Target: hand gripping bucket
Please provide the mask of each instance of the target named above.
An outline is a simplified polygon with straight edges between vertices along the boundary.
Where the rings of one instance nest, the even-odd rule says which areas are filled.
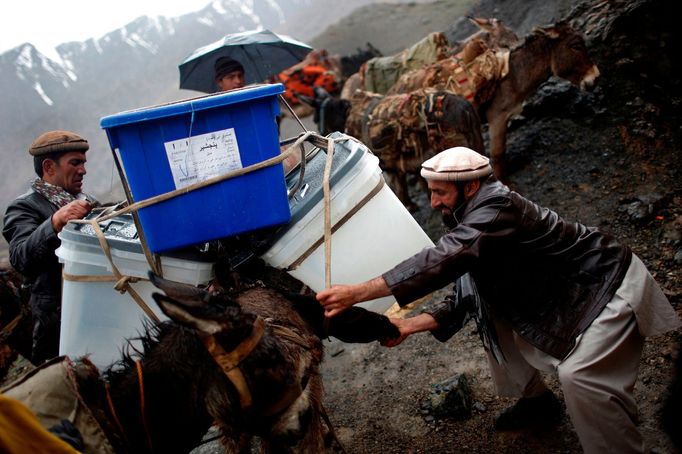
[[[383,180],[378,159],[363,144],[350,139],[336,142],[330,179],[332,222],[331,271],[333,284],[353,284],[374,278],[433,243]],[[291,220],[282,230],[272,245],[261,257],[270,265],[285,270],[317,292],[325,289],[324,210],[322,180],[326,157],[326,150],[316,149],[310,154],[306,164],[304,180],[290,202]],[[373,311],[383,313],[396,301],[391,297],[385,297],[359,304]],[[296,187],[299,174],[294,168],[287,178],[288,188]],[[339,132],[329,137],[340,138]]]

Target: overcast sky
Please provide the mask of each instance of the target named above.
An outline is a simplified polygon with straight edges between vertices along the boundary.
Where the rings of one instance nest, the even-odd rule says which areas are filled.
[[[33,43],[41,52],[51,56],[55,54],[54,47],[66,41],[84,41],[90,38],[97,38],[132,21],[141,15],[173,17],[198,10],[209,4],[211,0],[28,0],[4,0],[0,14],[0,53],[27,42]]]

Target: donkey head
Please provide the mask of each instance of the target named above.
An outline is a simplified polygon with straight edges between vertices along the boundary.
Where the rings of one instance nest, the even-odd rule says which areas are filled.
[[[552,43],[552,49],[551,68],[554,75],[567,80],[583,89],[591,89],[601,72],[590,57],[583,37],[574,30],[565,22],[560,22],[552,26],[534,29],[534,33],[549,38]]]
[[[483,38],[489,48],[510,48],[518,44],[519,38],[513,30],[503,24],[501,20],[494,18],[479,18],[469,17],[469,19],[472,23],[480,28],[481,38]]]
[[[201,337],[210,335],[219,336],[226,347],[237,342],[251,332],[256,316],[250,313],[243,312],[238,304],[223,294],[212,294],[202,289],[169,281],[150,272],[150,280],[158,288],[163,290],[166,294],[156,293],[152,294],[154,299],[161,309],[169,318],[182,325],[195,330]]]

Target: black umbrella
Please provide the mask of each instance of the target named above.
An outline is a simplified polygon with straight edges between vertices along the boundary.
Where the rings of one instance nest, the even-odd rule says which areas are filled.
[[[210,93],[217,91],[217,87],[214,80],[214,65],[217,59],[224,56],[231,57],[244,65],[246,84],[263,82],[270,76],[277,74],[303,60],[312,49],[310,46],[284,35],[279,35],[265,29],[230,34],[215,42],[197,49],[179,65],[180,75],[180,88]]]

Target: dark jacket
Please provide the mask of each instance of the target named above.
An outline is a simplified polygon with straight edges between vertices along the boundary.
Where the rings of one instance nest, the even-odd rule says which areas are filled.
[[[13,267],[25,277],[31,288],[31,299],[30,304],[34,314],[34,323],[36,318],[45,325],[56,325],[58,330],[61,301],[61,267],[55,254],[60,242],[52,226],[51,217],[58,208],[37,192],[31,191],[15,199],[7,209],[4,219],[3,235],[9,243],[10,261]],[[34,341],[36,335],[34,330]]]
[[[631,251],[610,236],[590,227],[565,221],[554,212],[529,201],[491,177],[457,214],[461,222],[441,239],[435,247],[426,249],[387,272],[383,276],[400,305],[404,305],[448,284],[467,272],[473,277],[481,297],[490,308],[490,317],[499,317],[510,323],[517,334],[539,349],[561,360],[571,352],[577,336],[585,330],[612,298],[622,281],[631,260]],[[439,323],[447,321],[448,313],[433,314]]]

